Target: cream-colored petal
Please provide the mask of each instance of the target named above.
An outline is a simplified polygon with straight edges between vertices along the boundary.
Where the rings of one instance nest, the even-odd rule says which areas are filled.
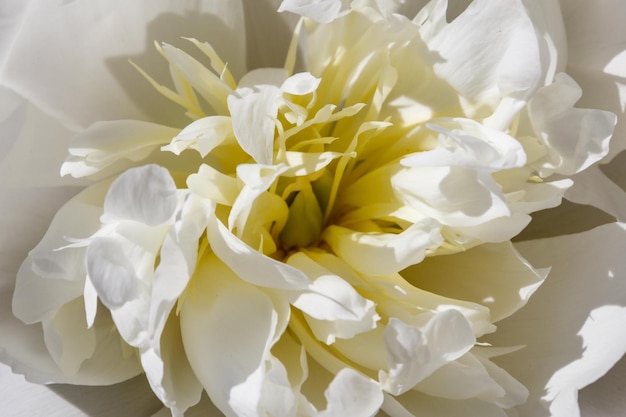
[[[421,289],[451,298],[479,303],[489,308],[491,320],[496,322],[511,315],[526,303],[544,280],[546,273],[536,271],[517,251],[509,241],[502,243],[484,244],[460,253],[448,255],[428,257],[422,262],[403,271],[402,275],[412,284]]]

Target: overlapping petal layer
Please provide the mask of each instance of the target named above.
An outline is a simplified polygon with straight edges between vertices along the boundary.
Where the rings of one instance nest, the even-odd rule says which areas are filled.
[[[28,332],[34,352],[19,352],[17,343],[2,343],[2,358],[34,380],[109,384],[144,371],[154,393],[175,417],[195,413],[203,391],[225,416],[373,416],[380,408],[389,415],[498,416],[550,407],[556,413],[575,412],[575,392],[608,369],[625,349],[619,335],[603,362],[594,352],[557,370],[546,358],[546,373],[527,373],[509,359],[539,349],[536,345],[510,353],[533,338],[519,330],[548,271],[534,269],[509,241],[529,223],[531,213],[558,205],[577,176],[594,185],[595,164],[607,155],[616,116],[605,110],[579,108],[580,86],[563,71],[564,34],[557,5],[508,0],[495,4],[477,0],[458,10],[444,0],[434,0],[420,8],[392,2],[284,1],[279,9],[302,15],[282,68],[244,69],[242,3],[132,5],[121,20],[113,19],[116,4],[102,20],[83,2],[68,3],[63,14],[52,5],[25,15],[24,23],[41,24],[40,33],[55,37],[92,23],[95,34],[114,30],[117,36],[104,49],[91,51],[68,74],[66,82],[53,85],[39,72],[19,73],[40,35],[26,28],[11,48],[26,53],[2,67],[0,81],[30,101],[12,98],[6,110],[20,122],[4,122],[14,131],[34,120],[53,126],[54,140],[77,131],[60,173],[93,183],[59,209],[46,234],[18,270],[12,309],[17,318],[42,330]],[[205,37],[185,32],[188,49],[177,49],[165,28],[180,15],[158,14],[171,8],[181,14],[190,8],[212,22]],[[15,158],[45,159],[39,149],[30,156],[40,129],[25,130],[1,170],[19,173]],[[169,64],[170,88],[151,60],[138,53],[152,35],[163,33],[156,48]],[[619,315],[620,292],[615,306],[600,306],[591,313],[602,323],[582,326],[584,335],[604,335],[604,325]],[[109,59],[109,73],[94,65],[113,51],[132,57],[138,72],[131,76]],[[131,80],[141,78],[167,99],[152,106],[132,101],[141,91]],[[110,94],[88,101],[86,79],[72,76],[87,71],[102,79]],[[124,30],[136,19],[154,22],[154,30],[134,38]],[[620,198],[597,204],[615,217],[623,216]],[[74,86],[79,98],[56,105],[62,87]],[[519,246],[533,257],[552,241]],[[546,295],[563,277],[559,258],[555,278],[548,278]],[[539,296],[534,314],[551,315]],[[577,238],[564,242],[565,253],[577,250]],[[2,320],[2,330],[18,328],[16,319]],[[619,241],[619,225],[602,229]],[[65,22],[59,35],[51,32],[57,21]],[[563,320],[567,338],[573,322]],[[61,44],[56,55],[71,53]],[[583,94],[581,103],[594,102]],[[607,264],[617,255],[609,251]]]

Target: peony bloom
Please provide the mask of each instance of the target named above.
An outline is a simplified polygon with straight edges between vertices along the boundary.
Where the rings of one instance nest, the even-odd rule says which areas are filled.
[[[119,383],[141,374],[164,408],[157,415],[312,416],[432,415],[436,416],[577,415],[577,391],[605,374],[626,350],[626,339],[614,330],[626,322],[623,256],[625,208],[623,193],[598,167],[624,150],[622,44],[602,38],[590,48],[586,39],[601,23],[583,21],[578,33],[568,24],[582,18],[576,2],[475,1],[464,7],[441,0],[418,5],[401,2],[284,0],[279,6],[256,2],[165,2],[118,6],[97,2],[15,5],[12,12],[23,21],[2,25],[12,40],[0,74],[7,155],[1,166],[8,214],[3,252],[0,358],[32,382],[104,385]],[[563,229],[531,214],[559,206],[564,197],[602,209],[611,222],[579,234],[528,241],[532,237],[561,234]],[[569,221],[582,222],[575,209],[562,211]],[[616,16],[626,14],[623,6],[609,2]],[[157,411],[149,401],[139,414]],[[80,32],[88,37],[81,46],[74,40]]]

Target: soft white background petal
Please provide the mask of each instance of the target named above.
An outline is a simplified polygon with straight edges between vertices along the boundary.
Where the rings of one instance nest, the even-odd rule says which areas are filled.
[[[553,266],[550,275],[524,308],[514,315],[498,324],[498,331],[487,339],[502,346],[526,345],[525,349],[493,359],[529,388],[531,397],[528,403],[521,408],[521,415],[564,417],[578,416],[576,401],[578,390],[602,376],[626,352],[626,337],[621,330],[626,326],[626,282],[623,278],[626,268],[623,250],[626,243],[626,230],[624,224],[609,224],[581,234],[520,243],[516,246],[530,262],[539,267]]]
[[[146,382],[144,377],[140,376],[124,383],[105,387],[96,387],[61,385],[43,385],[28,383],[22,376],[13,374],[8,366],[0,363],[0,397],[2,401],[0,411],[4,415],[14,417],[109,417],[148,416],[155,412],[161,406]]]
[[[35,0],[23,23],[7,59],[7,64],[0,72],[0,84],[7,85],[35,103],[45,111],[67,121],[69,125],[84,127],[95,121],[128,118],[146,120],[158,118],[159,122],[167,124],[179,122],[183,112],[159,95],[128,62],[130,58],[158,80],[169,80],[167,64],[154,49],[155,40],[181,45],[181,36],[210,40],[214,47],[229,65],[230,70],[240,76],[243,72],[245,53],[242,6],[239,0],[229,1],[158,0],[147,2],[135,2],[100,0],[91,1]]]

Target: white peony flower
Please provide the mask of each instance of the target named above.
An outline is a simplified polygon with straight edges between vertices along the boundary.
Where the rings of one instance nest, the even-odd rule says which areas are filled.
[[[10,39],[0,75],[5,157],[2,163],[3,203],[10,208],[4,227],[0,359],[34,383],[117,384],[142,373],[163,408],[157,415],[296,416],[432,416],[578,415],[577,392],[606,373],[626,351],[626,338],[614,330],[626,322],[624,271],[620,249],[624,242],[625,193],[598,168],[623,151],[623,38],[612,44],[600,35],[591,48],[584,34],[595,33],[600,17],[617,19],[593,8],[591,18],[579,20],[589,5],[515,0],[462,3],[357,0],[352,2],[285,0],[280,5],[263,2],[156,2],[118,5],[104,2],[32,2],[7,8],[15,19],[1,26]],[[559,206],[563,197],[601,209],[611,221],[585,233],[511,243],[529,224],[532,213]],[[525,233],[526,238],[561,234],[563,230],[539,215]],[[558,211],[564,222],[585,221],[566,206]],[[623,5],[608,1],[616,17],[626,14]],[[114,412],[154,413],[154,403],[147,402],[143,410]],[[103,392],[117,399],[119,387]],[[607,174],[620,179],[612,165]]]

